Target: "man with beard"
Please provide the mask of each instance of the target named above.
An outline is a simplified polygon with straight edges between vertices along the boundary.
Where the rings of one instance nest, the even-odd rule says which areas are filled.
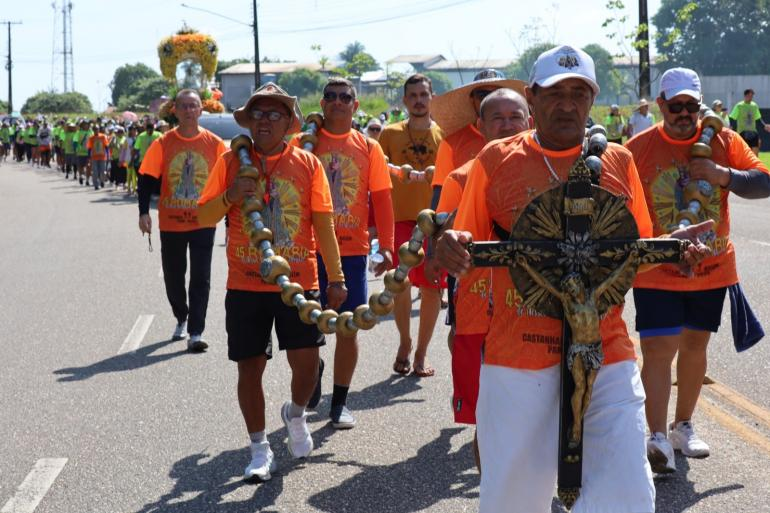
[[[700,79],[695,71],[683,67],[665,71],[660,80],[660,96],[656,99],[664,121],[627,142],[626,147],[631,151],[639,173],[656,237],[684,224],[714,220],[714,230],[703,235],[713,254],[685,275],[676,265],[662,265],[637,277],[634,283],[634,299],[636,307],[636,329],[640,332],[643,366],[641,375],[647,397],[645,407],[651,437],[647,443],[648,456],[654,472],[666,473],[675,472],[674,450],[680,450],[685,456],[702,458],[709,456],[709,447],[694,431],[692,418],[706,371],[708,342],[711,334],[719,329],[724,298],[729,288],[731,299],[743,297],[738,284],[734,247],[729,238],[730,228],[728,197],[731,192],[743,198],[764,198],[770,195],[770,177],[767,169],[735,132],[725,128],[711,140],[712,158],[692,158],[689,151],[701,135],[703,126],[698,119],[702,100]],[[677,402],[673,423],[667,424],[668,405],[671,388],[671,363],[677,354]]]
[[[398,166],[408,164],[417,170],[424,170],[435,163],[437,150],[443,134],[438,125],[431,120],[432,85],[429,78],[421,74],[415,74],[406,79],[404,86],[404,94],[402,100],[409,114],[408,119],[388,125],[383,131],[379,142],[390,163]],[[435,371],[426,361],[427,352],[441,305],[441,284],[430,282],[425,275],[425,265],[421,264],[410,271],[409,278],[411,285],[420,289],[421,298],[417,347],[414,354],[414,374],[420,377],[434,376]],[[394,236],[394,248],[398,247],[410,239],[419,212],[431,205],[431,185],[425,182],[404,183],[396,179],[393,183],[392,197],[395,223]],[[407,290],[395,296],[394,316],[400,337],[399,346],[393,366],[395,372],[405,375],[411,371],[412,339],[410,333],[411,301],[411,290]],[[399,265],[396,251],[393,256],[393,266]]]

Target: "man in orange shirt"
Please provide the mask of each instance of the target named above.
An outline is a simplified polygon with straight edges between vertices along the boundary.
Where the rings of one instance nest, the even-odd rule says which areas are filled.
[[[216,223],[199,223],[197,203],[211,168],[226,148],[219,137],[197,125],[202,109],[198,92],[192,89],[183,89],[176,95],[175,106],[180,125],[149,145],[141,165],[138,193],[140,231],[149,235],[152,230],[152,221],[149,212],[151,193],[162,180],[158,209],[163,274],[167,296],[177,323],[171,340],[185,339],[185,330],[189,331],[188,350],[196,352],[204,351],[209,345],[202,339],[209,297],[211,262]],[[190,255],[189,307],[185,280],[188,247]]]
[[[91,164],[94,189],[97,190],[104,185],[105,174],[109,151],[109,138],[103,132],[101,126],[97,125],[94,128],[94,135],[89,137],[86,144]]]
[[[702,126],[698,119],[702,97],[699,77],[693,70],[674,67],[661,76],[658,104],[664,121],[626,142],[626,146],[632,153],[642,182],[655,235],[663,234],[684,225],[711,219],[715,222],[715,229],[702,237],[714,253],[688,274],[683,274],[675,265],[664,265],[638,276],[634,283],[634,296],[636,308],[636,328],[640,333],[643,358],[642,379],[646,393],[646,414],[651,436],[647,443],[648,456],[655,472],[669,473],[675,471],[674,449],[689,457],[707,457],[710,447],[698,437],[693,428],[692,417],[705,375],[707,363],[707,346],[711,333],[718,330],[726,290],[738,284],[733,243],[729,240],[730,224],[728,197],[731,192],[745,198],[764,198],[770,195],[770,177],[767,169],[738,134],[727,128],[716,134],[711,142],[712,158],[692,158],[689,151],[701,135]],[[671,387],[671,365],[677,352],[677,401],[674,421],[667,426],[668,403]]]
[[[244,471],[245,480],[268,481],[275,468],[273,453],[266,438],[265,403],[262,379],[267,362],[272,356],[271,333],[274,322],[280,350],[285,350],[292,371],[291,399],[281,407],[281,416],[288,432],[288,450],[294,458],[308,457],[313,448],[313,441],[307,426],[305,410],[317,381],[319,365],[319,349],[325,342],[317,326],[301,323],[296,308],[283,304],[279,287],[262,281],[260,273],[261,250],[251,245],[241,204],[245,197],[264,193],[262,215],[265,225],[273,234],[272,250],[290,263],[292,279],[302,285],[307,299],[319,299],[319,286],[316,256],[317,245],[325,260],[328,277],[326,292],[330,308],[339,308],[347,296],[334,229],[332,197],[322,164],[317,157],[284,142],[284,136],[300,131],[301,120],[296,97],[290,96],[274,83],[268,83],[257,90],[243,106],[234,113],[237,123],[250,130],[253,141],[250,158],[263,177],[259,185],[252,179],[237,176],[241,165],[240,159],[231,150],[221,156],[213,169],[199,202],[201,221],[216,224],[223,216],[228,215],[227,240],[228,277],[225,304],[228,339],[228,357],[238,364],[238,397],[241,410],[251,442],[251,461]]]
[[[332,195],[334,210],[334,224],[348,293],[346,302],[340,306],[340,311],[351,311],[368,301],[367,284],[367,256],[369,252],[368,225],[370,198],[378,235],[382,260],[373,271],[378,276],[392,267],[393,241],[393,211],[390,174],[382,149],[379,144],[351,128],[354,114],[359,106],[354,85],[346,79],[333,78],[325,85],[321,102],[324,118],[323,126],[317,135],[318,141],[313,151],[323,164]],[[346,399],[358,358],[357,336],[347,337],[337,334],[334,358],[334,383],[330,415],[333,427],[337,429],[351,429],[357,421],[346,406]],[[325,291],[328,280],[324,259],[318,254],[320,292],[323,306],[329,303]],[[316,407],[321,395],[320,376],[323,371],[322,361],[318,385],[309,407]]]
[[[393,165],[410,164],[415,170],[423,170],[435,163],[437,150],[443,134],[438,125],[431,120],[432,85],[429,77],[416,73],[405,80],[403,102],[409,114],[409,119],[386,126],[378,142]],[[412,286],[419,288],[421,296],[419,329],[416,349],[414,355],[414,374],[421,377],[433,376],[435,371],[426,361],[427,351],[440,310],[442,289],[447,287],[445,280],[438,282],[427,280],[424,263],[410,270],[409,277]],[[392,192],[395,225],[394,232],[394,248],[409,240],[420,210],[430,207],[431,195],[430,184],[423,182],[404,183],[395,179]],[[401,374],[408,374],[411,369],[410,355],[413,348],[410,332],[411,304],[411,291],[407,290],[395,296],[394,316],[400,337],[400,343],[393,367],[394,371]],[[393,256],[393,265],[398,265],[397,251]]]
[[[449,338],[452,357],[452,374],[454,391],[452,401],[455,422],[471,424],[477,423],[475,415],[483,342],[489,326],[491,299],[489,292],[491,282],[489,269],[479,268],[471,271],[460,280],[454,290],[450,289],[450,309],[447,316],[451,328]],[[513,90],[502,88],[492,92],[481,102],[478,127],[487,142],[510,137],[529,128],[529,110],[525,98]],[[473,160],[471,160],[449,174],[445,181],[437,211],[449,213],[455,210],[459,205]],[[474,436],[474,455],[479,468],[477,441]]]
[[[480,493],[480,513],[547,511],[551,505],[558,464],[559,387],[562,321],[544,316],[526,307],[516,290],[507,267],[491,269],[492,316],[485,341],[477,410],[478,441],[483,468]],[[533,198],[565,181],[573,163],[580,158],[588,114],[599,89],[590,55],[566,45],[541,53],[536,62],[525,94],[534,118],[535,129],[488,145],[473,163],[452,230],[446,231],[437,244],[437,259],[453,274],[460,275],[470,270],[470,256],[464,245],[471,240],[489,240],[495,237],[494,223],[505,229],[512,226]],[[644,392],[640,382],[633,346],[621,316],[621,306],[612,307],[600,323],[604,359],[585,418],[583,441],[583,488],[573,511],[654,512],[654,488],[645,453],[643,422]],[[615,194],[624,196],[642,237],[651,235],[651,224],[631,152],[611,143],[602,157],[600,185]],[[693,263],[706,249],[695,244],[687,256]],[[691,238],[703,227],[672,235]]]
[[[509,88],[523,95],[525,83],[519,80],[509,80],[500,72],[494,69],[488,69],[477,73],[472,82],[436,97],[433,106],[433,118],[443,130],[445,137],[439,146],[435,165],[436,167],[432,182],[433,193],[431,207],[435,209],[445,180],[449,173],[476,157],[487,142],[477,125],[482,100],[493,91],[500,88]]]

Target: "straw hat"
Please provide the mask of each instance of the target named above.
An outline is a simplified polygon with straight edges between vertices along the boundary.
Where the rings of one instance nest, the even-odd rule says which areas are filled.
[[[523,95],[526,83],[520,80],[506,79],[503,74],[496,70],[490,69],[478,73],[471,83],[464,85],[438,96],[433,100],[431,108],[431,115],[447,136],[470,124],[475,123],[477,116],[470,97],[474,89],[491,86],[511,89]]]
[[[291,114],[292,119],[287,134],[292,134],[300,131],[302,126],[302,116],[297,99],[297,97],[288,95],[289,94],[273,82],[268,82],[260,87],[253,93],[244,106],[238,109],[234,113],[234,118],[239,125],[245,128],[249,128],[253,122],[251,115],[251,111],[257,101],[261,99],[274,99],[285,105]]]

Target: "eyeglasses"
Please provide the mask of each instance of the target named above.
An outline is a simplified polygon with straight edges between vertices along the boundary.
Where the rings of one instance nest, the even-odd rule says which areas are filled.
[[[373,132],[380,132],[381,130],[381,128],[379,127],[368,127],[367,130]]]
[[[684,103],[678,102],[680,103],[666,103],[668,109],[670,113],[675,114],[681,113],[683,109],[686,109],[688,113],[694,113],[699,112],[700,108],[700,104],[695,102],[690,102]]]
[[[337,93],[333,91],[328,91],[323,94],[323,99],[328,102],[333,102],[338,99],[344,104],[349,104],[355,99],[352,95],[348,93]]]
[[[471,95],[476,99],[480,101],[484,99],[487,96],[495,90],[493,89],[476,89],[472,91]]]
[[[271,111],[251,110],[251,116],[256,120],[260,120],[267,116],[268,121],[274,122],[278,121],[284,117],[288,117],[287,115],[278,111]]]

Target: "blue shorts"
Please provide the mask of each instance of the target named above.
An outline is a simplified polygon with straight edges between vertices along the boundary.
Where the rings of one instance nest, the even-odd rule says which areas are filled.
[[[367,291],[367,255],[356,255],[354,256],[345,256],[341,257],[342,263],[342,268],[345,278],[345,284],[348,291],[347,299],[337,311],[352,311],[358,306],[364,304],[368,304]],[[317,253],[318,267],[319,285],[321,297],[321,304],[326,308],[327,302],[326,289],[328,285],[327,273],[321,255]]]
[[[658,336],[677,335],[685,328],[702,331],[717,332],[720,325],[722,310],[727,287],[697,291],[673,291],[654,289],[637,288],[633,290],[636,313],[636,329],[642,338]]]

